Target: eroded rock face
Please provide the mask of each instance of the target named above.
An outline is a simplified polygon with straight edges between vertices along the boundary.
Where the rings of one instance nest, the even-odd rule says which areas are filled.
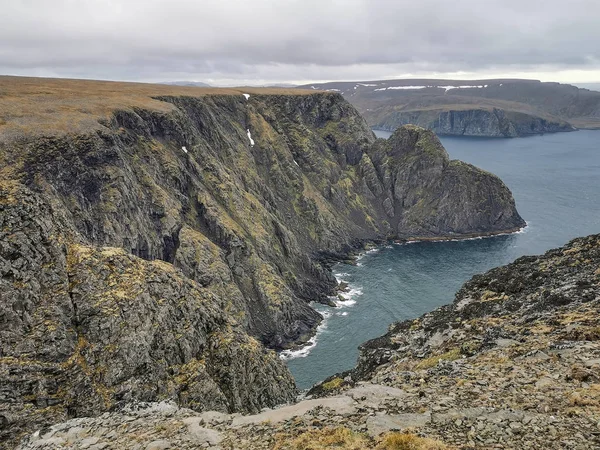
[[[325,301],[337,284],[322,256],[340,255],[363,242],[390,238],[455,236],[514,230],[522,225],[509,191],[498,179],[475,168],[450,161],[434,134],[413,126],[400,129],[389,141],[377,140],[361,117],[341,96],[321,93],[312,95],[206,95],[202,97],[160,97],[168,109],[133,108],[116,112],[93,132],[68,135],[57,133],[41,138],[1,142],[0,235],[0,363],[2,434],[7,437],[73,416],[96,415],[121,403],[170,399],[195,410],[254,411],[291,400],[295,385],[284,364],[262,346],[280,349],[307,340],[321,319],[308,301]]]
[[[0,440],[5,440],[24,431],[73,416],[94,416],[117,405],[137,400],[154,401],[167,398],[197,410],[252,411],[292,400],[295,394],[293,379],[273,351],[268,351],[246,332],[228,311],[227,301],[187,277],[173,265],[160,261],[147,261],[114,247],[95,247],[65,241],[56,225],[61,218],[53,218],[51,209],[25,187],[12,185],[0,189],[0,203],[3,235],[0,259],[3,274],[0,293],[0,375],[2,379],[0,414],[3,418]]]
[[[390,113],[378,122],[374,123],[373,127],[377,129],[392,131],[398,127],[407,124],[415,124],[430,129],[439,135],[456,136],[505,137],[516,137],[555,132],[575,131],[574,127],[565,121],[555,118],[542,117],[531,114],[504,110],[499,108],[487,109],[475,109],[408,111],[399,111]]]
[[[526,224],[516,212],[513,196],[498,177],[462,162],[450,159],[439,140],[432,132],[419,127],[409,125],[399,128],[387,141],[379,139],[360,163],[367,183],[374,195],[383,200],[381,204],[385,215],[397,238],[417,238],[448,237],[473,234],[481,235],[498,231],[515,231]]]

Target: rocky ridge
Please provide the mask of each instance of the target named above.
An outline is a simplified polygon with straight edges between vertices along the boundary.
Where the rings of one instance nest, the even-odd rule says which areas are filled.
[[[148,405],[92,419],[77,419],[45,429],[27,438],[19,449],[47,448],[67,444],[76,449],[129,448],[149,449],[170,448],[282,449],[327,448],[322,442],[347,448],[484,449],[600,449],[600,234],[574,240],[566,246],[537,257],[523,257],[513,263],[474,277],[459,291],[453,304],[440,308],[417,319],[392,325],[386,335],[362,345],[358,367],[351,372],[334,376],[313,389],[308,398],[292,405],[247,416],[209,412],[201,414],[167,405]],[[411,442],[412,447],[393,446],[392,442]]]
[[[313,90],[318,89],[340,93],[358,108],[372,128],[391,131],[404,124],[411,123],[431,129],[438,134],[459,136],[518,137],[545,133],[571,131],[578,129],[596,129],[600,127],[600,93],[570,85],[522,79],[495,79],[479,80],[399,79],[356,82],[332,82],[301,86],[301,88]]]
[[[433,133],[417,127],[402,128],[389,141],[377,140],[357,111],[338,94],[251,89],[244,91],[60,80],[41,80],[0,77],[0,289],[0,437],[5,440],[48,424],[80,416],[94,416],[129,402],[173,400],[196,411],[251,412],[291,400],[296,390],[286,367],[266,346],[277,350],[307,340],[321,319],[308,302],[326,301],[337,285],[325,262],[365,243],[389,238],[450,237],[511,231],[523,226],[510,192],[497,177],[450,159]]]
[[[490,109],[482,108],[469,109],[465,108],[435,109],[430,109],[419,111],[397,111],[380,115],[381,118],[370,117],[373,128],[386,131],[393,131],[400,126],[407,124],[415,124],[434,131],[437,135],[452,136],[495,137],[506,138],[548,133],[574,131],[574,127],[568,123],[557,118],[543,117],[534,114],[495,108]]]

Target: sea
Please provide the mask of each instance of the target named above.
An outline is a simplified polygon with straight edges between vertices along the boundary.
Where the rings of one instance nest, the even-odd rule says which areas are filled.
[[[333,374],[352,368],[356,363],[359,344],[385,333],[390,323],[414,318],[452,301],[460,286],[475,274],[509,263],[521,256],[539,254],[565,244],[573,238],[600,232],[600,131],[581,131],[551,134],[516,139],[440,137],[451,158],[467,162],[498,175],[513,192],[518,210],[527,223],[527,228],[515,234],[457,241],[392,244],[361,253],[355,265],[337,264],[332,268],[337,279],[348,283],[349,290],[335,308],[319,305],[314,306],[325,318],[312,340],[303,348],[282,353],[300,389],[305,389]],[[376,131],[377,136],[386,138],[392,133]]]

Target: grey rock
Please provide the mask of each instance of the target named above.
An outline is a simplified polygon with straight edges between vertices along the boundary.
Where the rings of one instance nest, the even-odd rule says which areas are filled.
[[[425,413],[423,414],[399,414],[395,415],[379,414],[374,415],[367,418],[367,429],[369,434],[374,437],[378,436],[382,433],[394,430],[402,430],[419,428],[428,424],[431,420],[431,413]]]
[[[157,440],[149,443],[145,448],[147,450],[164,450],[172,448],[171,442],[167,440]]]

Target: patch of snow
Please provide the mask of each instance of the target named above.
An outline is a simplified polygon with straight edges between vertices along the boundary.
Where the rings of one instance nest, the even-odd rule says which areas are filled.
[[[453,86],[435,86],[430,85],[426,86],[391,86],[382,88],[374,89],[374,91],[395,90],[418,90],[428,88],[434,88],[445,89],[446,92],[452,89],[483,88],[487,88],[489,85],[475,85]]]
[[[368,87],[374,87],[379,85],[377,84],[368,84],[358,83],[358,85]]]
[[[388,87],[375,89],[374,91],[381,91],[389,89],[392,90],[410,90],[423,89],[432,86],[390,86]]]
[[[182,146],[182,148],[183,152],[187,154],[188,152],[187,148],[184,146]]]
[[[503,86],[502,82],[501,84],[500,82],[499,86]]]
[[[331,88],[332,89],[327,89],[327,91],[340,92],[340,91],[339,89]]]
[[[319,89],[315,87],[316,86],[311,86],[311,89],[315,90]]]
[[[248,100],[250,96],[249,94],[243,94],[243,96],[244,96],[246,100]]]
[[[255,143],[253,139],[252,138],[251,133],[249,129],[247,129],[247,135],[250,142],[250,145],[253,147]]]
[[[299,165],[295,159],[293,161],[298,167]]]

